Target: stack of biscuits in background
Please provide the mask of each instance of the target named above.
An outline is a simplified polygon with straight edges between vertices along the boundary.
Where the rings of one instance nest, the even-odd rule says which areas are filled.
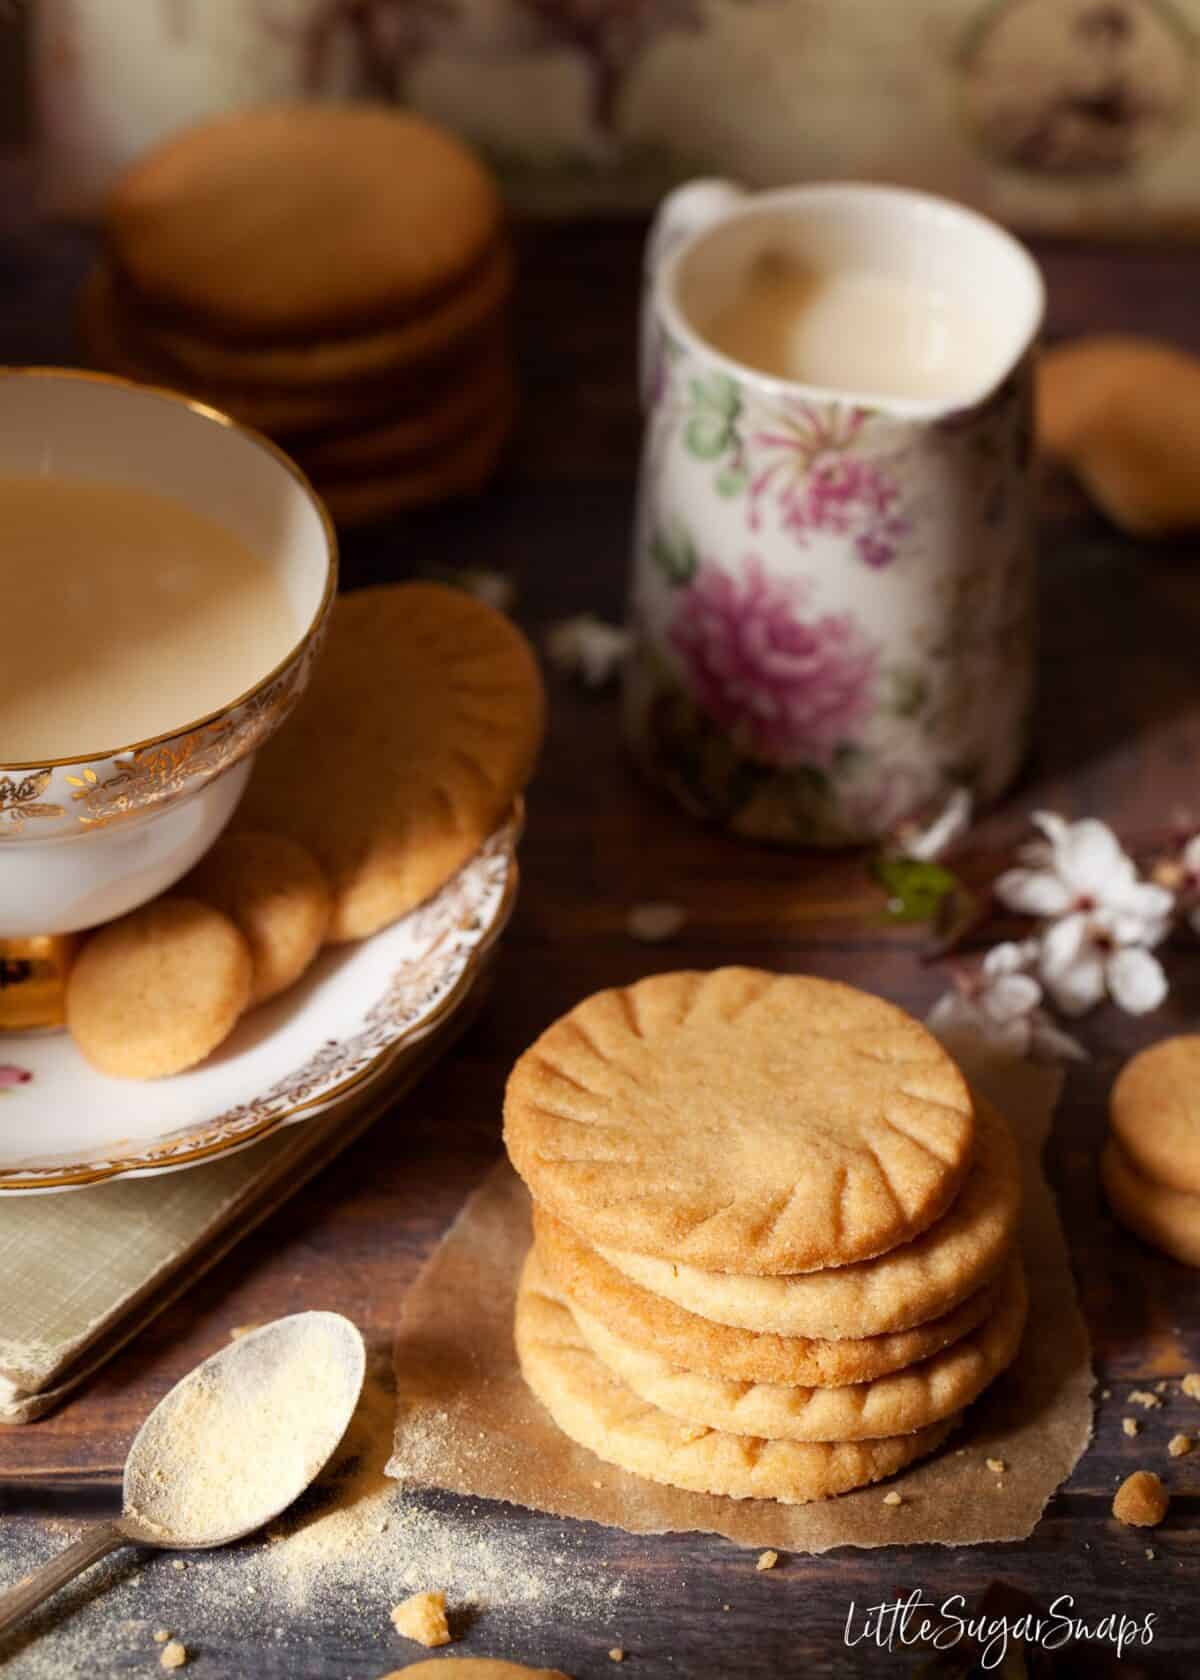
[[[1016,1356],[1028,1305],[1017,1241],[1021,1194],[1016,1147],[1002,1118],[971,1091],[948,1054],[922,1026],[894,1006],[842,984],[740,968],[662,974],[590,997],[550,1027],[516,1063],[505,1097],[505,1145],[534,1198],[534,1246],[524,1266],[516,1309],[516,1348],[527,1383],[568,1437],[624,1470],[693,1491],[802,1504],[889,1476],[938,1447],[970,1404]]]
[[[1110,1098],[1110,1134],[1100,1160],[1106,1196],[1117,1218],[1142,1239],[1184,1264],[1200,1268],[1200,1034],[1166,1038],[1131,1059],[1119,1075]]]
[[[298,706],[258,752],[249,784],[229,828],[193,871],[166,894],[90,934],[67,980],[67,1027],[89,1064],[110,1076],[149,1080],[177,1073],[202,1061],[232,1032],[244,1012],[290,989],[325,946],[368,938],[423,903],[448,882],[507,820],[533,772],[544,729],[544,695],[534,652],[513,622],[464,591],[429,582],[360,589],[336,601],[324,647]]]
[[[105,215],[105,253],[88,278],[81,303],[80,332],[88,359],[98,368],[183,391],[274,437],[306,469],[339,522],[357,523],[478,490],[492,473],[513,427],[515,386],[509,323],[513,262],[496,183],[478,159],[453,136],[412,114],[371,106],[299,105],[259,108],[187,129],[137,161],[114,186]]]

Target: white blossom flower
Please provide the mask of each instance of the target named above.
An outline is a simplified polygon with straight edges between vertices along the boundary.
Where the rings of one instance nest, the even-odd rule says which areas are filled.
[[[610,679],[627,656],[631,641],[630,633],[624,628],[604,622],[592,614],[585,613],[560,621],[551,628],[547,638],[547,652],[552,663],[561,670],[579,675],[588,687],[600,687]]]
[[[1186,907],[1186,919],[1193,930],[1200,935],[1200,832],[1185,844],[1179,856],[1180,873],[1181,877],[1178,890],[1179,899]]]
[[[1139,879],[1135,865],[1120,846],[1110,827],[1096,819],[1087,818],[1071,823],[1052,813],[1040,812],[1032,818],[1043,837],[1020,848],[1022,866],[1002,873],[995,884],[995,895],[1010,909],[1040,918],[1058,918],[1099,909],[1140,919],[1149,930],[1166,921],[1173,907],[1173,895],[1165,888]]]
[[[1136,915],[1103,909],[1073,913],[1052,922],[1042,935],[1039,974],[1048,993],[1059,1010],[1070,1016],[1081,1016],[1108,996],[1125,1012],[1138,1015],[1155,1010],[1166,998],[1168,987],[1162,965],[1149,947],[1159,942],[1168,929],[1166,919],[1151,923]]]
[[[1047,922],[1039,937],[1038,977],[1054,1004],[1067,1015],[1080,1016],[1108,996],[1124,1011],[1140,1015],[1155,1009],[1165,998],[1168,985],[1161,965],[1152,952],[1168,931],[1176,897],[1166,886],[1144,881],[1107,824],[1090,818],[1071,823],[1052,813],[1038,813],[1033,819],[1042,836],[1020,849],[1021,866],[1001,874],[994,887],[997,898],[1008,907]]]
[[[969,829],[973,811],[973,795],[967,787],[956,787],[949,795],[934,815],[922,825],[918,819],[901,825],[896,837],[896,849],[905,857],[921,862],[935,861],[943,856]]]
[[[956,988],[939,1000],[929,1015],[929,1024],[943,1039],[976,1038],[998,1053],[1015,1058],[1082,1059],[1087,1054],[1074,1038],[1057,1028],[1042,1007],[1043,987],[1029,970],[1039,957],[1038,941],[1004,942],[988,952],[975,975],[957,977]]]

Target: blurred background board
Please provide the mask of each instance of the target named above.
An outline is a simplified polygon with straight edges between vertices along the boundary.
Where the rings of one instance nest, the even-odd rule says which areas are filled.
[[[43,183],[47,203],[73,213],[91,210],[114,168],[174,126],[234,105],[271,98],[369,96],[411,105],[472,139],[498,164],[519,203],[558,212],[646,205],[673,181],[697,173],[728,174],[753,185],[830,177],[888,179],[943,192],[1032,231],[1194,234],[1200,226],[1200,104],[1197,93],[1200,0],[710,0],[142,0],[128,9],[114,0],[12,0],[0,19],[5,129],[20,121],[16,70],[29,46],[30,98],[47,144]]]

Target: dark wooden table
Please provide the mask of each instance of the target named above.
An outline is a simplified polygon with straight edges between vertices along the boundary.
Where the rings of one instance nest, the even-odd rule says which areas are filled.
[[[486,1016],[426,1083],[148,1329],[79,1397],[34,1427],[0,1432],[0,1556],[47,1551],[61,1523],[116,1510],[123,1453],[138,1421],[170,1384],[239,1325],[314,1305],[342,1309],[385,1346],[405,1287],[499,1149],[500,1098],[507,1067],[543,1026],[582,995],[656,967],[748,962],[842,977],[923,1011],[947,985],[946,967],[921,962],[921,932],[887,925],[861,855],[787,855],[751,849],[699,828],[635,779],[622,750],[614,695],[591,695],[552,675],[550,740],[530,799],[522,897]],[[847,1607],[921,1588],[936,1600],[958,1591],[974,1602],[996,1580],[1047,1602],[1067,1590],[1083,1616],[1157,1613],[1157,1639],[1118,1664],[1102,1646],[1059,1653],[1053,1673],[1192,1675],[1200,1668],[1200,1454],[1168,1468],[1176,1497],[1147,1559],[1145,1534],[1120,1528],[1108,1514],[1115,1479],[1142,1464],[1166,1470],[1166,1435],[1200,1421],[1196,1405],[1176,1399],[1132,1441],[1120,1431],[1126,1391],[1200,1366],[1200,1278],[1141,1247],[1112,1223],[1099,1197],[1096,1168],[1107,1088],[1121,1059],[1156,1035],[1195,1024],[1200,997],[1200,947],[1189,938],[1170,951],[1171,1000],[1149,1021],[1100,1010],[1081,1029],[1095,1059],[1071,1072],[1049,1153],[1104,1387],[1094,1443],[1027,1543],[967,1549],[842,1551],[756,1575],[753,1556],[697,1534],[644,1540],[495,1505],[462,1521],[516,1526],[569,1569],[610,1567],[628,1578],[619,1619],[563,1620],[553,1606],[481,1612],[456,1650],[557,1664],[580,1680],[613,1672],[606,1653],[619,1635],[635,1676],[912,1674],[927,1657],[844,1649]],[[621,612],[638,436],[632,369],[640,228],[613,224],[525,230],[520,322],[526,399],[518,449],[506,477],[475,504],[412,519],[346,543],[346,585],[470,564],[508,571],[518,587],[516,616],[537,641],[559,616],[586,609],[614,618]],[[1065,484],[1049,482],[1044,493],[1044,648],[1036,756],[1017,794],[977,826],[961,866],[972,882],[985,883],[1003,863],[1032,809],[1105,816],[1132,846],[1147,845],[1183,805],[1200,814],[1200,556],[1193,543],[1145,548],[1115,535]],[[126,1565],[149,1615],[186,1630],[198,1675],[375,1676],[409,1658],[373,1616],[341,1622],[248,1619],[234,1630],[184,1595],[161,1561]],[[1158,331],[1200,349],[1200,252],[1042,246],[1055,336],[1107,325]],[[12,175],[0,214],[0,356],[7,360],[69,360],[69,303],[90,248],[85,234],[32,228],[20,174]],[[63,1598],[73,1629],[56,1667],[20,1641],[0,1648],[12,1674],[156,1672],[153,1651],[132,1658],[112,1633],[103,1597],[81,1585]],[[624,931],[630,905],[658,898],[687,906],[688,926],[669,948],[638,947]]]

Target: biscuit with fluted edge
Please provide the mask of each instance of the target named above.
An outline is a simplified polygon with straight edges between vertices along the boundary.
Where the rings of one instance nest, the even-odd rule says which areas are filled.
[[[937,1355],[871,1381],[836,1387],[809,1387],[729,1381],[679,1366],[659,1352],[638,1347],[575,1305],[570,1307],[577,1326],[593,1353],[642,1400],[679,1419],[734,1434],[803,1441],[849,1441],[904,1434],[937,1422],[967,1407],[1011,1363],[1019,1346],[1026,1319],[1027,1293],[1020,1260],[1011,1260],[997,1289],[995,1307],[978,1327]]]
[[[579,1305],[628,1341],[661,1354],[676,1364],[733,1382],[753,1382],[812,1387],[835,1387],[869,1381],[932,1356],[974,1330],[991,1312],[995,1299],[995,1284],[986,1285],[945,1315],[906,1330],[871,1337],[835,1339],[778,1336],[714,1323],[640,1287],[608,1264],[563,1224],[535,1203],[533,1221],[537,1251],[544,1270],[573,1308]]]
[[[1101,1154],[1101,1176],[1108,1202],[1117,1219],[1136,1235],[1169,1256],[1189,1266],[1200,1267],[1200,1197],[1151,1182],[1136,1171],[1117,1139],[1109,1137]]]
[[[253,966],[247,942],[230,919],[211,906],[183,896],[159,898],[104,927],[88,939],[71,970],[66,989],[66,1022],[79,1051],[98,1071],[116,1077],[145,1080],[176,1074],[204,1060],[229,1035],[249,1001]]]
[[[736,1498],[770,1498],[785,1503],[808,1503],[889,1477],[937,1448],[958,1422],[953,1417],[908,1434],[854,1442],[812,1442],[773,1440],[686,1425],[638,1397],[603,1365],[586,1344],[568,1308],[543,1277],[535,1254],[528,1257],[517,1296],[515,1336],[518,1359],[526,1383],[565,1435],[603,1460],[645,1478],[692,1491]]]
[[[428,582],[356,590],[336,602],[326,641],[308,688],[296,709],[260,751],[237,818],[239,825],[287,834],[312,852],[330,884],[332,900],[329,940],[340,942],[366,937],[417,906],[446,883],[504,821],[532,773],[542,738],[544,702],[538,665],[525,637],[507,618],[464,591]]]
[[[237,829],[225,832],[180,885],[180,891],[222,911],[239,928],[249,945],[253,966],[250,1004],[256,1006],[288,988],[304,973],[324,943],[332,911],[329,886],[311,853],[290,837],[259,831]]]
[[[494,474],[511,436],[516,398],[509,393],[470,432],[459,436],[441,451],[426,458],[377,466],[358,473],[325,474],[313,467],[318,490],[334,522],[345,527],[368,524],[411,509],[477,494]],[[302,465],[306,464],[302,449],[298,453]]]
[[[1110,1126],[1128,1161],[1140,1175],[1173,1190],[1200,1196],[1200,1033],[1166,1038],[1135,1055],[1121,1069],[1110,1095]]]
[[[1009,1126],[989,1102],[974,1093],[977,1139],[973,1162],[962,1189],[947,1212],[915,1240],[869,1260],[819,1271],[773,1277],[757,1277],[710,1271],[599,1245],[597,1253],[634,1283],[703,1318],[739,1328],[788,1336],[860,1339],[909,1329],[950,1311],[995,1277],[1014,1241],[1021,1208],[1021,1168]]]
[[[463,279],[495,240],[502,224],[501,199],[494,178],[463,141],[417,114],[391,106],[327,102],[256,106],[187,127],[140,156],[115,182],[104,213],[108,246],[137,293],[161,311],[231,341],[293,341],[324,332],[348,332],[394,323]]]
[[[514,1165],[536,1198],[589,1241],[717,1271],[770,1275],[808,1271],[867,1259],[915,1238],[947,1210],[968,1172],[974,1139],[973,1101],[964,1077],[934,1036],[901,1009],[854,987],[815,977],[732,967],[712,971],[659,974],[588,997],[549,1027],[516,1063],[505,1090],[505,1142]]]
[[[274,345],[242,344],[230,345],[153,317],[126,296],[119,271],[114,276],[116,305],[127,319],[136,319],[141,340],[167,365],[203,384],[240,391],[268,390],[276,393],[366,387],[386,378],[392,387],[461,359],[476,345],[504,335],[514,267],[510,246],[501,240],[487,251],[475,269],[452,289],[402,321],[353,334],[330,334],[295,343]]]

